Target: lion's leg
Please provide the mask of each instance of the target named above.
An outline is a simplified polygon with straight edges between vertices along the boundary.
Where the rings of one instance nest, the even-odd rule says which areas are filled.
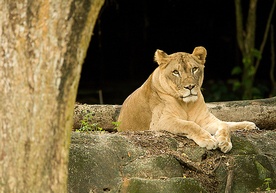
[[[218,142],[218,146],[221,150],[221,151],[225,153],[229,152],[232,148],[231,137],[231,131],[234,131],[244,129],[248,130],[257,129],[256,125],[252,122],[245,121],[243,122],[223,122],[222,120],[220,124],[219,122],[219,126],[217,131],[215,134],[215,138],[216,138]]]
[[[206,147],[208,150],[215,149],[218,147],[218,142],[215,137],[210,134],[210,133],[199,127],[198,130],[198,132],[194,132],[197,130],[190,130],[193,131],[188,133],[187,138],[191,139],[197,143],[200,147]]]
[[[232,148],[231,135],[231,131],[229,127],[226,122],[222,122],[220,123],[219,124],[218,129],[216,133],[215,134],[215,138],[216,138],[218,142],[218,146],[222,152],[226,153],[230,151]]]
[[[219,120],[217,118],[213,117],[212,118],[210,122],[209,120],[209,124],[203,126],[204,129],[214,135],[218,143],[218,146],[222,152],[226,153],[230,151],[232,149],[231,136],[231,130],[227,123]]]
[[[182,120],[177,118],[171,117],[164,118],[163,116],[158,123],[152,123],[150,129],[151,130],[163,130],[176,134],[185,134],[187,138],[194,140],[200,147],[205,147],[210,150],[211,149],[216,149],[217,147],[217,140],[208,132],[195,123],[191,121]]]
[[[248,130],[259,129],[255,124],[255,123],[247,121],[242,121],[244,122],[226,122],[229,126],[231,131],[242,130]]]

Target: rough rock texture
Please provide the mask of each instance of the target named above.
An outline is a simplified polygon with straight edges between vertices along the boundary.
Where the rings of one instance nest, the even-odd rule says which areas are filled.
[[[121,107],[120,105],[93,105],[81,104],[77,104],[75,105],[74,114],[74,120],[73,129],[79,129],[81,126],[81,121],[84,117],[86,114],[91,113],[94,119],[90,122],[99,123],[99,126],[105,130],[110,130],[111,132],[114,128],[114,125],[111,123],[116,121],[119,115]]]
[[[221,119],[227,121],[239,121],[246,120],[255,122],[261,130],[249,131],[238,131],[232,133],[233,150],[226,154],[222,153],[218,150],[209,151],[196,145],[193,141],[182,136],[164,132],[143,131],[137,132],[114,132],[114,123],[118,117],[121,106],[117,105],[75,105],[74,130],[79,129],[84,116],[89,113],[93,115],[89,123],[95,123],[104,129],[112,132],[101,131],[85,133],[73,132],[70,150],[68,193],[102,193],[106,192],[113,193],[169,193],[219,192],[232,192],[236,193],[261,192],[271,189],[271,192],[276,192],[276,106],[276,97],[270,99],[216,103],[207,104],[211,112]]]
[[[275,149],[276,143],[276,134],[275,130],[266,130],[268,131],[240,132],[234,132],[232,138],[233,144],[233,148],[229,154],[222,154],[219,150],[211,151],[199,147],[192,141],[182,136],[176,135],[166,132],[154,132],[150,131],[132,132],[112,133],[102,132],[80,133],[73,132],[70,152],[69,171],[69,182],[68,191],[73,193],[108,192],[115,193],[119,192],[126,193],[165,193],[172,192],[176,193],[189,192],[193,193],[196,192],[254,192],[263,191],[269,186],[263,183],[270,178],[273,180],[268,184],[271,189],[276,189],[276,153]]]

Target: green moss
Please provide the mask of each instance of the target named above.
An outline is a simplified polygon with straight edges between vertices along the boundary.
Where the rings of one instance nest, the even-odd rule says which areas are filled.
[[[171,156],[158,156],[156,157],[146,158],[133,161],[133,162],[125,166],[123,171],[124,175],[132,177],[149,178],[159,178],[160,176],[168,178],[175,177],[182,177],[183,171],[183,169],[177,160]]]
[[[191,160],[196,162],[200,162],[201,161],[203,156],[206,152],[206,149],[198,146],[194,146],[196,147],[185,147],[185,153],[187,157]]]
[[[241,137],[233,136],[232,135],[232,139],[233,147],[230,153],[233,154],[238,155],[236,154],[241,155],[248,155],[257,154],[256,150],[255,149],[253,144],[247,140]]]
[[[172,150],[177,150],[178,143],[177,140],[176,140],[173,138],[168,138],[167,137],[166,142],[168,142],[169,146]]]
[[[260,162],[256,161],[254,162],[256,167],[256,168],[258,172],[258,175],[259,179],[263,181],[271,175],[271,172],[266,169]]]
[[[239,193],[249,192],[253,192],[257,190],[264,190],[268,187],[264,183],[267,178],[272,179],[269,185],[272,188],[274,188],[274,184],[273,182],[274,178],[273,173],[273,169],[267,157],[262,155],[236,155],[232,157],[228,160],[226,165],[222,164],[216,171],[216,178],[221,180],[218,188],[219,192],[224,192],[229,169],[234,171],[232,187],[232,192]]]
[[[163,180],[157,179],[150,179],[134,178],[130,178],[129,182],[127,187],[123,187],[125,191],[125,192],[132,193],[184,193],[182,192],[189,193],[201,193],[199,192],[205,193],[206,191],[201,185],[200,183],[193,179],[176,178],[172,178]]]

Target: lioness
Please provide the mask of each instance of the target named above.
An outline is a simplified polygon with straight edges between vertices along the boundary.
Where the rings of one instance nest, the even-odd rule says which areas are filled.
[[[201,87],[203,82],[204,70],[204,66],[207,53],[205,47],[196,47],[192,54],[183,52],[179,52],[169,55],[161,50],[156,50],[154,58],[159,65],[149,77],[143,85],[134,92],[124,101],[118,120],[121,123],[118,131],[123,131],[130,130],[134,131],[141,130],[154,130],[156,131],[165,130],[175,134],[180,133],[184,134],[189,138],[193,140],[201,147],[205,147],[210,150],[219,147],[222,152],[226,153],[230,151],[232,147],[230,132],[235,130],[244,129],[252,130],[258,127],[252,122],[225,122],[218,119],[212,114],[208,110],[201,92]]]

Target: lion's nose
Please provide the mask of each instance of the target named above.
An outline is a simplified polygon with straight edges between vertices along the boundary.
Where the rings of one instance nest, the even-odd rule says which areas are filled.
[[[191,84],[186,86],[183,88],[190,90],[192,90],[195,86],[195,84]]]

